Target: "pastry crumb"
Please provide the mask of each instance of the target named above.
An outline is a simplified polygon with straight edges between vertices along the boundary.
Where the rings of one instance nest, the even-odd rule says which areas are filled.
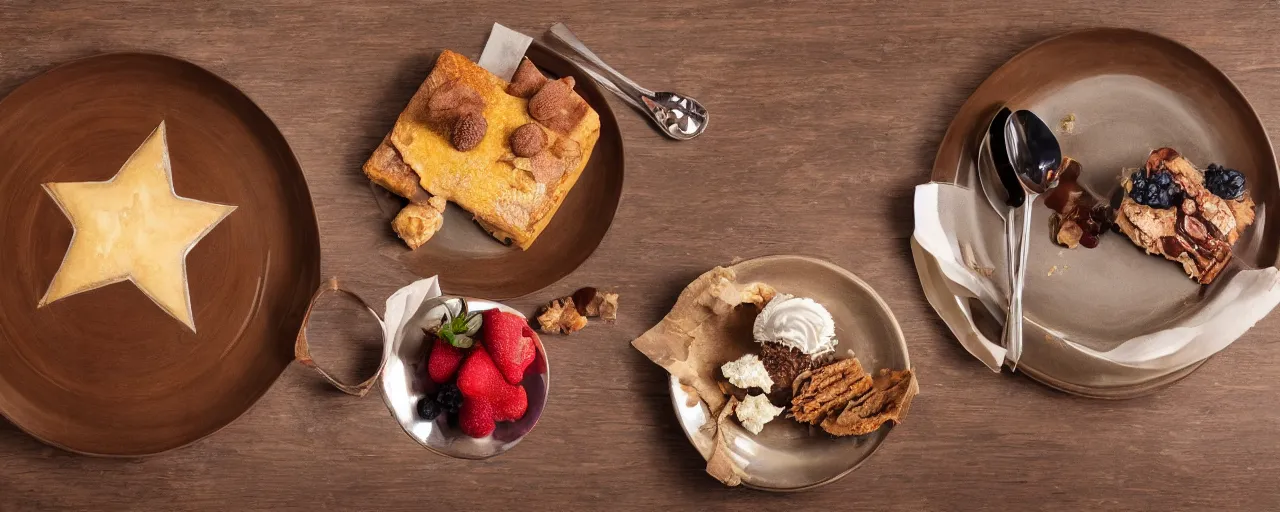
[[[1074,132],[1076,117],[1074,113],[1069,113],[1060,120],[1060,124],[1059,126],[1061,131],[1066,134],[1073,134]]]
[[[991,277],[995,270],[993,267],[984,266],[979,264],[973,252],[972,246],[966,243],[961,246],[962,256],[966,265],[972,270],[984,277]]]
[[[1057,271],[1058,273],[1059,267],[1056,265],[1054,265],[1048,270],[1047,275],[1048,277],[1052,277]]]
[[[617,316],[618,298],[617,293],[599,291],[591,286],[577,290],[573,295],[554,299],[542,307],[537,319],[541,331],[550,334],[569,334],[579,331],[587,325],[589,317],[598,317],[608,322],[614,322]]]

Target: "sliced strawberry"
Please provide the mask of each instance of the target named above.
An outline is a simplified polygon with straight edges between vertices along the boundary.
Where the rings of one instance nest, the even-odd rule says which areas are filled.
[[[518,384],[523,380],[524,372],[536,357],[535,341],[537,336],[522,317],[495,309],[483,311],[482,332],[485,346],[499,371],[509,384]]]
[[[436,337],[428,358],[428,376],[435,384],[443,384],[449,382],[453,379],[462,363],[466,354],[465,350],[453,346],[444,339]]]
[[[485,438],[494,431],[496,426],[493,416],[493,409],[486,401],[479,399],[470,399],[464,401],[460,411],[459,425],[464,434],[474,438]]]
[[[527,394],[523,386],[509,384],[501,374],[486,350],[472,350],[458,373],[458,380],[457,384],[465,399],[487,401],[494,411],[493,418],[498,421],[512,421],[523,417],[527,409]]]

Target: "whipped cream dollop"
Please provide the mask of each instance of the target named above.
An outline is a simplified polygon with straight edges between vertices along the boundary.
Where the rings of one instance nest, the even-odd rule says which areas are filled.
[[[795,348],[807,355],[814,356],[833,351],[836,343],[834,321],[829,311],[820,304],[811,299],[796,297],[780,292],[768,303],[756,318],[753,329],[754,338],[760,342],[773,342]]]

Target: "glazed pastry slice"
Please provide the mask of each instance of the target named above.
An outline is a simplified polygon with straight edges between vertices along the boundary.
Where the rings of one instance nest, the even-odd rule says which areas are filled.
[[[1161,148],[1152,152],[1143,168],[1135,171],[1126,171],[1121,183],[1126,193],[1117,212],[1116,223],[1122,233],[1149,253],[1180,263],[1191,278],[1201,284],[1211,284],[1232,259],[1232,246],[1243,232],[1254,220],[1254,203],[1247,190],[1237,198],[1227,199],[1217,196],[1206,187],[1204,173],[1171,148]],[[1134,177],[1153,179],[1165,171],[1172,177],[1171,190],[1180,190],[1180,194],[1170,199],[1168,207],[1162,204],[1144,204],[1136,199]]]

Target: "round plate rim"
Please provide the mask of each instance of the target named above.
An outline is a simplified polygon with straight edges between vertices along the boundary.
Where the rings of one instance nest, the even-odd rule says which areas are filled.
[[[276,122],[267,112],[242,89],[219,74],[188,60],[167,53],[146,51],[121,51],[89,55],[54,65],[24,81],[0,98],[0,108],[4,107],[16,93],[54,74],[101,59],[126,58],[154,59],[196,68],[224,86],[240,95],[270,123],[271,129],[279,136],[287,163],[297,169],[299,180],[310,215],[310,222],[301,227],[313,233],[316,244],[315,250],[319,253],[319,225],[308,182],[296,154]],[[35,433],[0,409],[0,417],[25,434],[44,444],[71,453],[98,458],[117,459],[134,459],[164,454],[190,446],[214,435],[238,421],[255,408],[289,366],[285,363],[271,378],[271,384],[263,387],[246,408],[229,421],[202,435],[181,443],[161,449],[128,453],[100,453],[88,450],[74,448]],[[318,288],[320,284],[320,271],[321,255],[315,258],[315,272],[310,276],[311,288]]]

